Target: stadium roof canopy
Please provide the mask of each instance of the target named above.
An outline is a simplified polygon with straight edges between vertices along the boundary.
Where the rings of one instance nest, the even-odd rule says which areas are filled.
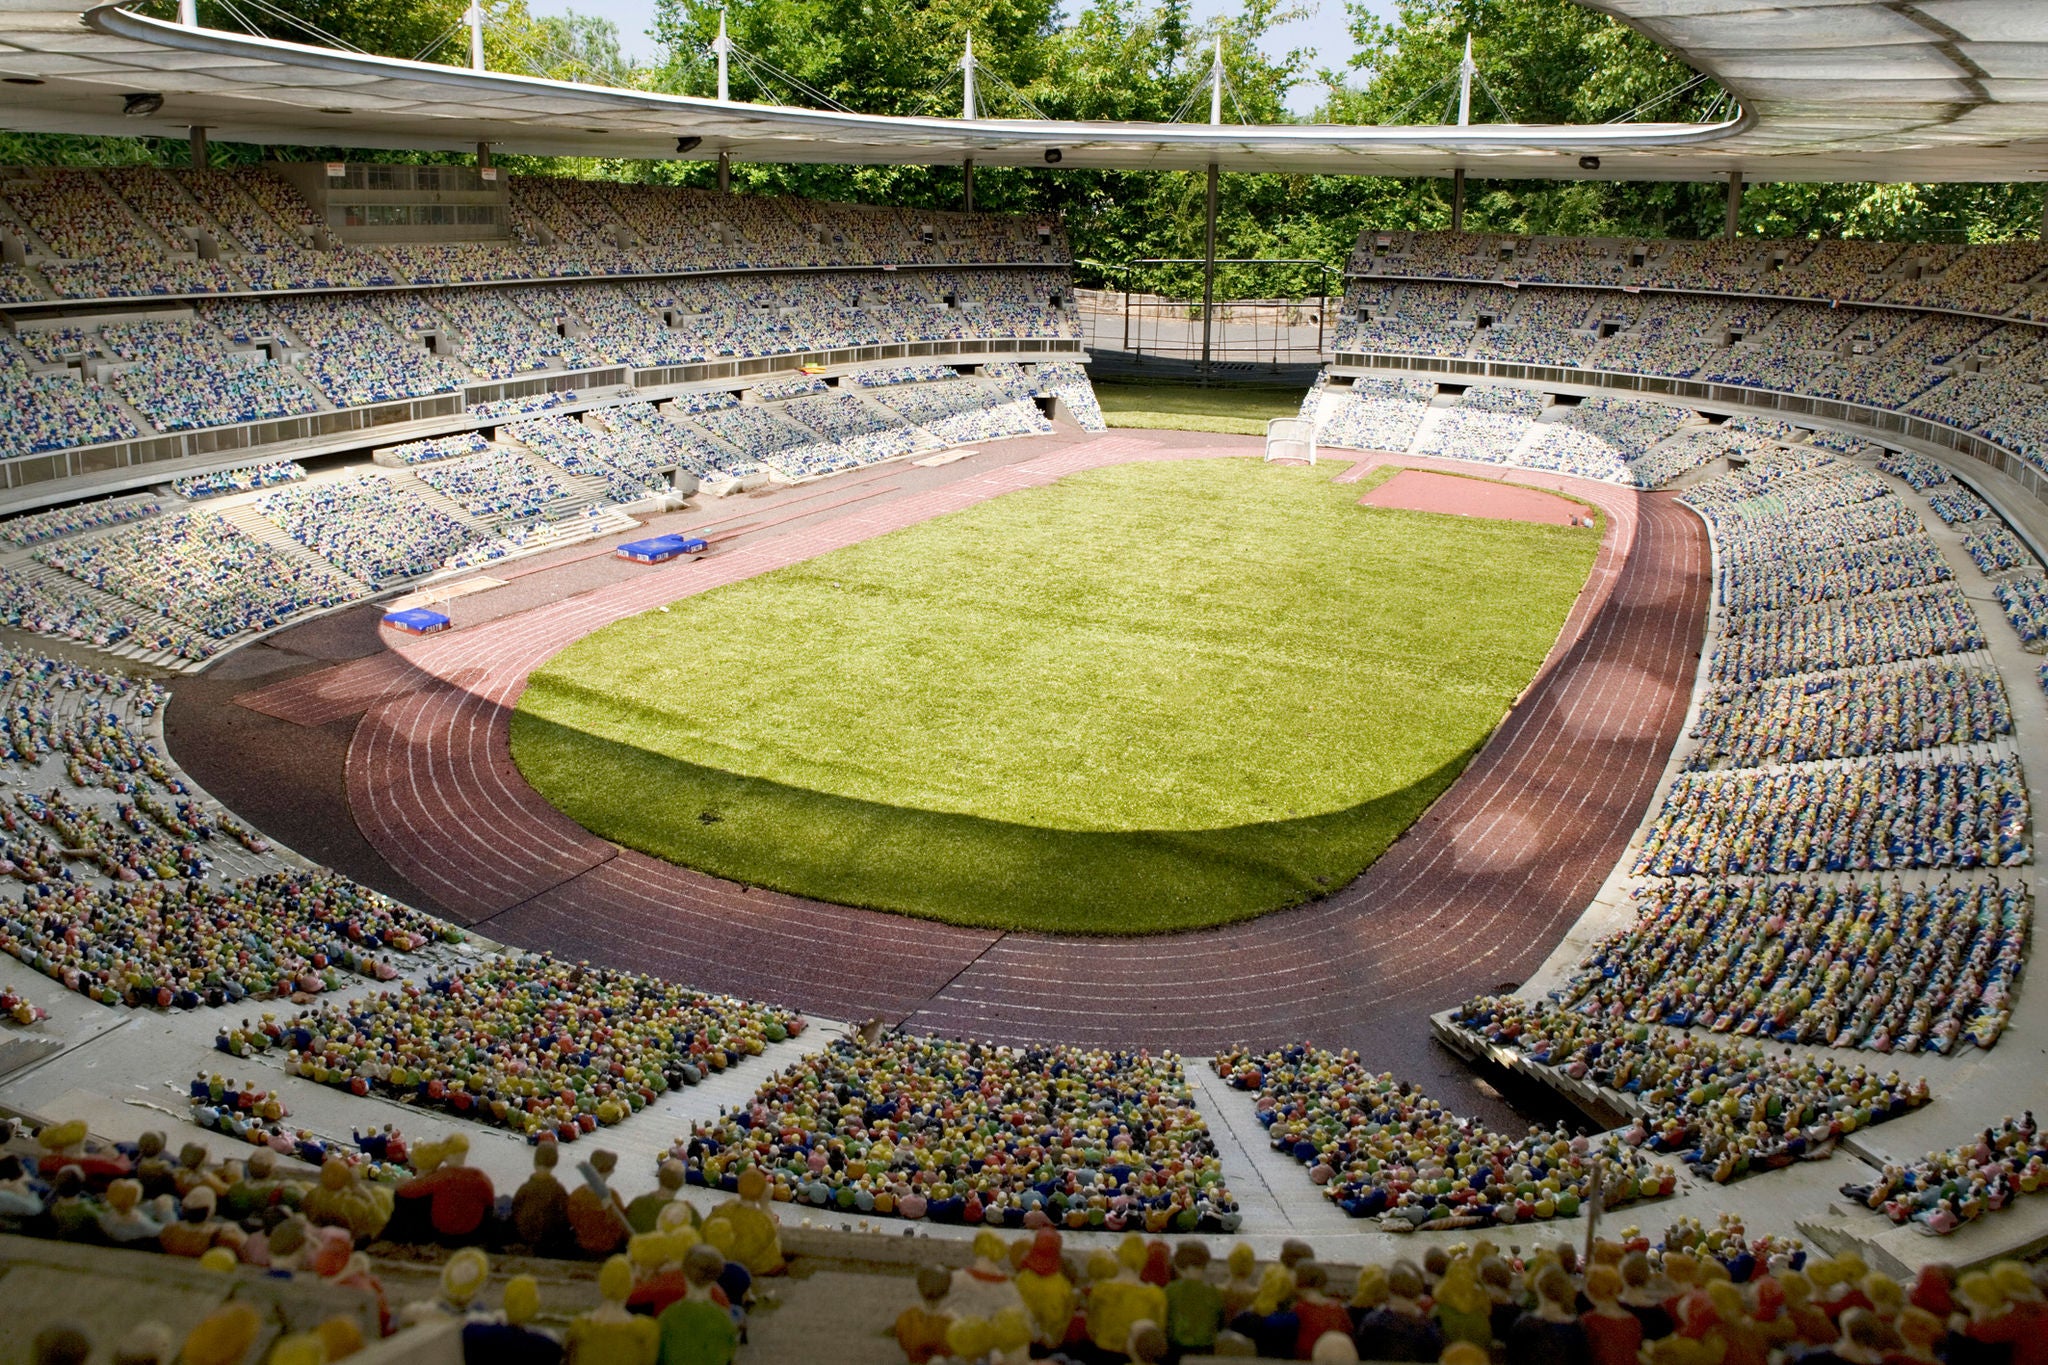
[[[23,131],[179,136],[196,124],[220,140],[374,148],[467,149],[482,141],[514,153],[675,158],[678,138],[700,137],[690,157],[783,162],[1038,165],[1057,147],[1066,167],[1167,168],[1440,176],[1460,168],[1487,177],[1698,180],[1739,171],[1749,180],[1908,181],[2048,179],[2048,0],[1578,0],[1631,25],[1719,81],[1741,101],[1741,116],[1722,124],[1507,125],[1372,127],[1285,125],[1270,126],[886,117],[651,94],[396,60],[173,24],[108,5],[82,12],[77,0],[0,0],[0,125]],[[162,94],[162,110],[144,119],[123,116],[125,95]]]

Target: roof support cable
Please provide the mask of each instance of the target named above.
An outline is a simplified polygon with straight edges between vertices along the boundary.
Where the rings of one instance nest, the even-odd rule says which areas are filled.
[[[1440,79],[1424,90],[1399,109],[1387,123],[1393,125],[1398,125],[1404,122],[1409,114],[1420,104],[1449,83],[1447,79]]]
[[[425,62],[449,42],[452,37],[464,27],[464,21],[459,19],[450,25],[436,38],[412,57],[414,62]]]
[[[976,68],[977,79],[985,85],[992,85],[998,93],[1005,94],[1032,118],[1041,121],[1047,121],[1047,116],[1020,89],[999,74],[977,61]]]
[[[265,14],[281,22],[289,24],[316,38],[325,45],[368,56],[364,49],[323,29],[316,24],[265,0],[243,0],[259,13]]]
[[[1485,78],[1475,65],[1473,73],[1475,81],[1503,122],[1512,124],[1516,122]]]
[[[1611,125],[1631,122],[1648,112],[1680,97],[1693,90],[1708,79],[1703,73],[1696,73],[1684,82],[1639,104],[1626,112],[1608,120]],[[1718,96],[1714,104],[1719,103]]]
[[[838,112],[851,113],[856,112],[844,104],[755,54],[733,41],[729,46],[730,55],[739,59],[765,91],[769,86],[769,76],[787,88],[817,101]]]
[[[218,0],[220,7],[251,36],[266,37],[259,25],[238,7],[233,0]]]
[[[594,79],[601,79],[601,74],[584,59],[557,47],[545,37],[538,25],[518,30],[486,13],[484,23],[514,45],[514,55],[523,60],[530,74],[548,79],[548,73],[542,69],[542,64],[533,60],[536,55],[546,59],[548,67],[578,69]]]

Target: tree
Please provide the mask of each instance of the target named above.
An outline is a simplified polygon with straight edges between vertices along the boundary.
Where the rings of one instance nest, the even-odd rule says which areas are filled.
[[[1476,62],[1486,85],[1500,100],[1474,97],[1473,121],[1596,123],[1610,121],[1682,86],[1693,73],[1676,57],[1617,22],[1565,0],[1401,0],[1393,19],[1382,20],[1358,0],[1347,0],[1357,52],[1349,73],[1323,73],[1334,89],[1324,116],[1335,122],[1434,121],[1442,119],[1452,91],[1431,87],[1454,76],[1466,32],[1474,36]],[[2032,235],[2040,223],[2041,189],[2014,185],[1767,184],[1750,187],[1743,208],[1743,232],[1771,236],[1845,236],[1992,241]],[[1725,188],[1721,183],[1475,181],[1468,183],[1466,225],[1473,230],[1523,233],[1705,237],[1722,231]],[[1384,181],[1356,188],[1373,206],[1360,220],[1377,229],[1449,226],[1447,182]],[[1698,120],[1727,107],[1717,84],[1707,80],[1642,114],[1658,121]]]

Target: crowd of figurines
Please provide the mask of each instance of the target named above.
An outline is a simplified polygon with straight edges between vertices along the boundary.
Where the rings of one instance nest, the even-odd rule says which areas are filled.
[[[1619,1136],[1629,1146],[1677,1156],[1701,1176],[1723,1184],[1756,1172],[1828,1157],[1842,1136],[1918,1109],[1931,1098],[1925,1078],[1907,1081],[1894,1070],[1881,1074],[1847,1058],[1802,1056],[1752,1040],[1729,1040],[1642,1024],[1613,1024],[1546,1003],[1501,996],[1477,998],[1452,1013],[1451,1022],[1496,1049],[1508,1049],[1535,1065],[1619,1094],[1634,1110],[1635,1120]]]
[[[1458,1117],[1411,1085],[1367,1070],[1354,1052],[1328,1052],[1301,1044],[1262,1055],[1232,1050],[1212,1059],[1216,1073],[1234,1088],[1255,1093],[1257,1120],[1267,1128],[1272,1148],[1302,1162],[1326,1197],[1352,1217],[1373,1218],[1387,1231],[1446,1230],[1574,1217],[1596,1193],[1609,1207],[1672,1194],[1677,1179],[1673,1171],[1612,1138],[1594,1140],[1533,1126],[1520,1135],[1495,1132],[1475,1121]]]
[[[1934,1264],[1904,1284],[1851,1254],[1813,1258],[1795,1244],[1749,1238],[1739,1222],[1725,1216],[1712,1230],[1682,1218],[1654,1242],[1632,1227],[1579,1251],[1562,1242],[1525,1251],[1484,1239],[1430,1248],[1417,1257],[1343,1271],[1317,1260],[1312,1245],[1289,1239],[1274,1262],[1262,1264],[1247,1244],[1234,1246],[1219,1266],[1202,1242],[1169,1246],[1135,1237],[1079,1257],[1051,1229],[1008,1243],[986,1232],[975,1240],[971,1265],[951,1272],[928,1264],[917,1273],[918,1301],[898,1315],[894,1332],[909,1364],[1046,1360],[1088,1365],[1236,1356],[1305,1361],[1439,1361],[1447,1365],[1768,1365],[1772,1362],[1857,1363],[2031,1361],[2048,1317],[2038,1274],[2011,1260],[1968,1275]]]
[[[844,1038],[766,1081],[745,1106],[695,1124],[674,1150],[691,1183],[730,1189],[751,1170],[772,1179],[775,1197],[839,1211],[989,1227],[1189,1233],[1233,1231],[1241,1216],[1179,1059],[1169,1054],[1046,1046],[1015,1048],[891,1033],[872,1039]]]
[[[509,1195],[499,1195],[486,1174],[468,1165],[465,1136],[408,1144],[391,1130],[358,1137],[359,1152],[331,1151],[314,1167],[262,1145],[217,1162],[196,1142],[172,1155],[161,1132],[110,1145],[91,1141],[83,1121],[48,1124],[32,1136],[0,1122],[0,1231],[182,1257],[226,1274],[245,1266],[289,1278],[305,1277],[362,1293],[366,1312],[336,1317],[257,1350],[263,1327],[247,1304],[232,1300],[177,1342],[149,1323],[122,1333],[118,1359],[190,1365],[322,1365],[360,1350],[368,1339],[425,1322],[460,1320],[466,1358],[478,1362],[624,1361],[730,1361],[743,1337],[756,1278],[785,1270],[779,1227],[757,1173],[732,1197],[702,1212],[684,1196],[680,1165],[666,1164],[655,1187],[628,1200],[612,1186],[615,1154],[595,1149],[578,1165],[573,1189],[556,1175],[560,1146],[551,1140],[535,1146],[533,1174]],[[489,1278],[486,1250],[600,1260],[601,1306],[574,1319],[559,1338],[532,1325],[540,1306],[531,1277],[507,1282],[502,1312],[487,1316],[470,1311]],[[368,1258],[405,1245],[450,1248],[437,1299],[395,1307],[389,1302]],[[38,1341],[36,1359],[86,1359],[93,1347],[89,1328],[59,1326]]]
[[[429,1324],[457,1325],[469,1362],[729,1365],[770,1293],[764,1284],[791,1267],[766,1177],[752,1167],[708,1210],[694,1204],[680,1162],[665,1162],[655,1187],[628,1200],[616,1187],[610,1153],[593,1149],[565,1183],[560,1143],[538,1143],[531,1175],[507,1196],[466,1163],[462,1137],[412,1144],[378,1133],[380,1160],[407,1167],[403,1180],[371,1182],[337,1153],[315,1169],[263,1148],[218,1163],[195,1143],[173,1156],[155,1132],[132,1144],[96,1144],[72,1121],[28,1135],[0,1125],[0,1228],[35,1236],[160,1252],[230,1275],[242,1266],[355,1290],[362,1308],[274,1338],[253,1307],[233,1298],[176,1341],[161,1325],[125,1323],[96,1344],[90,1326],[52,1325],[35,1342],[35,1361],[83,1361],[101,1344],[124,1360],[199,1365],[317,1365],[353,1354],[378,1335]],[[966,1265],[923,1264],[911,1284],[887,1280],[906,1299],[891,1328],[907,1362],[1156,1362],[1209,1353],[1320,1361],[1570,1362],[1574,1365],[1716,1365],[1732,1361],[2017,1361],[2048,1334],[2048,1304],[2027,1268],[2011,1261],[1961,1277],[1937,1264],[1904,1285],[1848,1254],[1816,1259],[1795,1242],[1753,1236],[1726,1214],[1711,1229],[1681,1217],[1656,1240],[1632,1226],[1590,1242],[1584,1259],[1567,1244],[1504,1247],[1484,1237],[1341,1273],[1294,1240],[1266,1265],[1242,1242],[1219,1261],[1199,1238],[1171,1243],[1134,1232],[1084,1251],[1048,1225],[1013,1237],[980,1230]],[[599,1261],[598,1304],[553,1330],[543,1326],[537,1281],[517,1274],[493,1288],[489,1252]],[[369,1258],[404,1245],[442,1248],[438,1295],[391,1304]],[[2032,1143],[2032,1118],[1984,1136],[1985,1148]],[[1876,1202],[1898,1195],[1911,1178],[1887,1171],[1885,1186],[1854,1192]]]

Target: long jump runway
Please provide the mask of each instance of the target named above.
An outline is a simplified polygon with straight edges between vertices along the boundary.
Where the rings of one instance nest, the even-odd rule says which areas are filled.
[[[524,782],[508,755],[507,720],[529,673],[562,648],[610,621],[1070,473],[1124,461],[1212,457],[1228,449],[1111,435],[885,501],[854,502],[823,523],[735,548],[681,571],[657,571],[458,632],[396,644],[404,665],[386,654],[291,679],[237,699],[270,715],[324,718],[362,708],[347,762],[347,797],[363,834],[400,874],[489,937],[849,1019],[879,1016],[925,1031],[997,1040],[1168,1047],[1195,1053],[1308,1039],[1414,1064],[1425,1014],[1529,974],[1584,908],[1632,835],[1678,734],[1692,685],[1709,596],[1707,539],[1698,521],[1668,496],[1520,469],[1513,482],[1570,493],[1605,510],[1607,530],[1588,583],[1536,679],[1478,757],[1417,824],[1354,883],[1317,902],[1227,927],[1131,940],[966,930],[742,887],[619,848],[573,825]],[[1366,456],[1339,478],[1354,481],[1382,462],[1471,473],[1483,467],[1423,458]]]

